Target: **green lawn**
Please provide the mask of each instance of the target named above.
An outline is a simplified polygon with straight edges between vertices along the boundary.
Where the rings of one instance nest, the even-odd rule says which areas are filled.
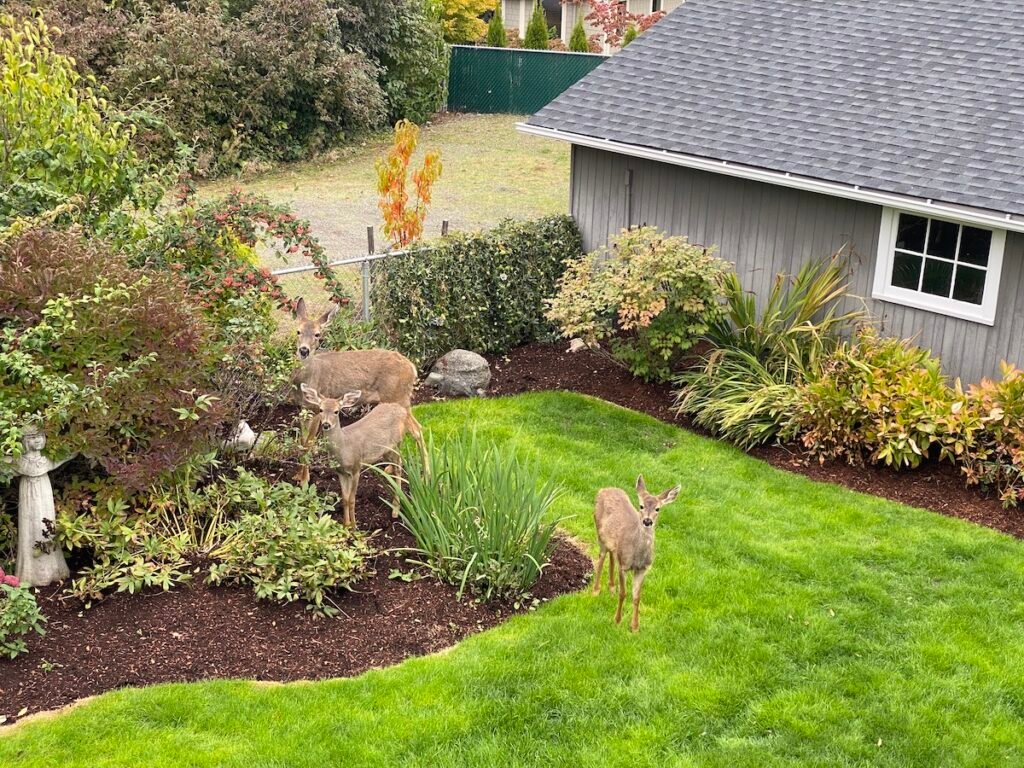
[[[781,472],[734,449],[619,408],[575,395],[547,393],[510,399],[444,403],[418,409],[420,420],[437,435],[471,427],[534,458],[568,490],[556,509],[571,532],[593,545],[591,506],[595,490],[604,485],[630,486],[640,470],[653,490],[681,481],[681,499],[661,512],[655,566],[646,581],[639,636],[612,624],[612,596],[568,595],[443,653],[347,680],[278,686],[233,682],[164,686],[113,693],[53,719],[16,727],[0,737],[0,766],[23,766],[503,766],[903,766],[1024,765],[1024,607],[1021,600],[1024,544],[989,530]]]

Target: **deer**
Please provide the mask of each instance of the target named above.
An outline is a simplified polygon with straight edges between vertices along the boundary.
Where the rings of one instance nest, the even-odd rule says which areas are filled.
[[[301,389],[305,386],[318,392],[321,397],[339,399],[349,392],[358,391],[362,395],[351,405],[399,404],[409,411],[418,375],[415,365],[400,353],[382,349],[351,350],[316,353],[322,333],[337,313],[337,305],[314,320],[309,318],[303,297],[296,301],[296,317],[299,321],[297,355],[302,364],[292,377],[293,390],[292,404],[307,410],[310,406]],[[307,450],[311,448],[317,437],[319,423],[314,413],[304,424],[300,438],[301,445]],[[309,467],[304,464],[294,478],[299,483],[309,483]]]
[[[606,555],[609,561],[609,592],[615,589],[615,564],[617,559],[619,570],[618,576],[619,586],[618,602],[614,620],[616,624],[621,623],[623,605],[626,595],[626,571],[632,575],[632,619],[630,628],[635,634],[639,629],[639,605],[643,582],[654,560],[654,529],[661,507],[675,500],[682,487],[678,485],[660,494],[654,495],[648,492],[642,475],[639,475],[635,484],[641,510],[635,508],[626,492],[618,488],[604,488],[599,491],[596,498],[594,516],[600,550],[593,588],[593,595],[600,595],[603,568]]]
[[[364,417],[355,423],[345,427],[340,427],[340,412],[360,401],[363,393],[356,391],[349,392],[339,399],[320,396],[316,389],[303,384],[300,389],[307,401],[319,410],[319,425],[328,442],[328,449],[335,462],[340,484],[344,525],[355,528],[355,502],[362,466],[379,464],[386,461],[384,472],[397,477],[401,475],[401,456],[398,447],[406,435],[412,435],[423,457],[425,469],[430,465],[423,439],[422,428],[409,409],[397,403],[382,403],[376,406]],[[396,492],[392,505],[392,518],[398,518],[399,500]]]

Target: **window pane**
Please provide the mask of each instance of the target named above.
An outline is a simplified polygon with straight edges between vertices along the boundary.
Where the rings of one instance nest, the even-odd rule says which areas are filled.
[[[904,288],[916,291],[919,286],[923,258],[918,256],[896,253],[894,257],[894,263],[891,284],[895,287]]]
[[[921,290],[925,293],[946,297],[950,297],[954,263],[933,259],[926,259],[925,263],[923,280]]]
[[[927,218],[906,214],[900,214],[896,243],[897,248],[923,253],[927,224]]]
[[[953,295],[954,299],[980,305],[983,298],[986,275],[985,271],[964,266],[959,266],[957,272]]]
[[[960,225],[932,219],[930,227],[927,254],[953,260],[956,253],[957,241]]]
[[[992,232],[988,230],[964,226],[961,241],[959,256],[958,260],[987,267],[991,245]]]

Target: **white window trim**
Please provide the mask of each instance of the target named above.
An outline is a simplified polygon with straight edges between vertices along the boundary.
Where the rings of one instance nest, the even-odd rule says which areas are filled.
[[[922,293],[892,286],[890,281],[895,253],[898,217],[902,210],[883,206],[872,295],[876,299],[988,325],[994,325],[995,321],[1006,236],[1006,230],[989,228],[992,234],[983,299],[980,305]],[[936,219],[979,228],[977,224],[949,217],[928,215],[927,218]]]

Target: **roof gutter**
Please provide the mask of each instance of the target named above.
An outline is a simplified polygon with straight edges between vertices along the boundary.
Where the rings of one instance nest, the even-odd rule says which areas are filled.
[[[516,127],[520,132],[629,156],[816,193],[894,208],[923,215],[947,218],[963,223],[1024,233],[1024,219],[1014,217],[1010,214],[1004,214],[868,189],[858,186],[825,181],[803,176],[767,170],[749,166],[635,145],[517,122]]]

